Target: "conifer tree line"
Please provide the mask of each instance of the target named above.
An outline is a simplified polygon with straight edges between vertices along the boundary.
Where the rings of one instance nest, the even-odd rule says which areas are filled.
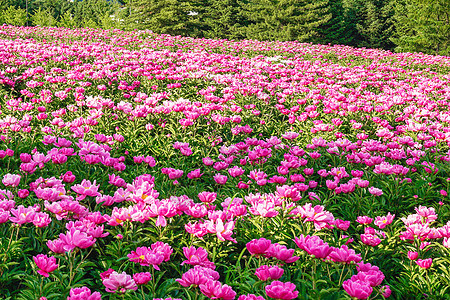
[[[0,0],[0,23],[14,25],[105,28],[116,28],[124,30],[149,29],[156,33],[188,36],[201,38],[274,40],[287,41],[293,40],[323,44],[335,44],[384,49],[400,52],[422,52],[431,54],[450,55],[450,0],[120,0],[34,0]]]

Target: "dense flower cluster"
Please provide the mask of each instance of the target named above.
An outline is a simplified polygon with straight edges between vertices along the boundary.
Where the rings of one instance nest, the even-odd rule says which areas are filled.
[[[395,54],[380,50],[283,42],[236,41],[183,38],[141,31],[47,28],[19,28],[0,25],[0,273],[0,294],[6,298],[43,299],[60,298],[97,300],[112,297],[127,299],[227,299],[249,300],[353,297],[357,299],[425,297],[443,298],[448,294],[450,241],[450,211],[448,207],[450,148],[450,58],[417,54]]]

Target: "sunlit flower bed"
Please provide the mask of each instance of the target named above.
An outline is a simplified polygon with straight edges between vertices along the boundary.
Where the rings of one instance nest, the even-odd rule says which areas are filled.
[[[52,28],[21,28],[0,26],[0,165],[0,299],[199,299],[250,300],[275,299],[444,299],[450,295],[450,240],[449,179],[450,143],[450,58],[417,54],[395,54],[380,50],[292,43],[195,39],[153,34],[149,31],[131,32]]]

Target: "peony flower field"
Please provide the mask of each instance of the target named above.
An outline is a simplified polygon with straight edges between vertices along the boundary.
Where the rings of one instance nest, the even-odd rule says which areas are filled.
[[[197,39],[136,31],[5,26],[0,26],[0,299],[53,299],[86,300],[111,299],[224,299],[254,300],[273,299],[450,299],[450,214],[449,203],[450,167],[450,57],[292,42],[269,42]]]

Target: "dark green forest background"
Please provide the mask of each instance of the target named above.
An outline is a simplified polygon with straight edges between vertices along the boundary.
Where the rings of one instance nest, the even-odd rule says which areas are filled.
[[[116,28],[124,30],[149,29],[156,33],[187,36],[202,38],[275,40],[286,41],[294,40],[322,44],[337,44],[371,48],[378,48],[401,52],[422,52],[431,54],[450,55],[450,0],[194,0],[190,1],[172,0],[124,0],[120,2],[101,0],[0,0],[0,23],[13,25],[104,28],[105,29]]]

